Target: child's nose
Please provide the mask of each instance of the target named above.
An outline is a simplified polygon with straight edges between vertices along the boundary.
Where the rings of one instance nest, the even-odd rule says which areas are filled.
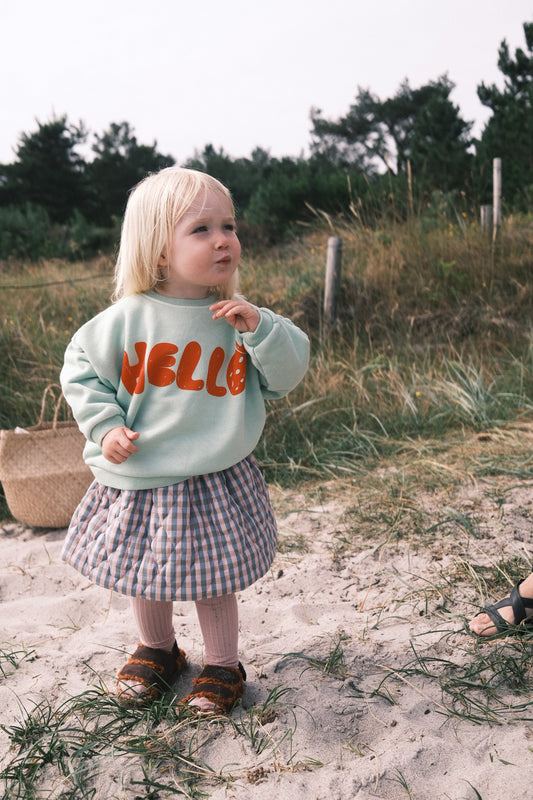
[[[226,247],[228,246],[228,235],[226,231],[219,231],[217,235],[215,245],[217,248]]]

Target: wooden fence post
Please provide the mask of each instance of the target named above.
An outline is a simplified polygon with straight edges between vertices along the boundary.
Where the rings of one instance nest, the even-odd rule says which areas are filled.
[[[481,225],[484,232],[487,231],[492,234],[493,226],[493,205],[482,205],[480,209],[481,215]]]
[[[501,158],[494,158],[493,163],[493,239],[496,239],[497,233],[501,223],[501,201],[502,179],[502,169]]]
[[[341,274],[342,248],[342,239],[338,237],[329,237],[328,240],[325,285],[323,315],[325,332],[328,332],[330,328],[334,325],[337,319],[338,309],[338,302]]]

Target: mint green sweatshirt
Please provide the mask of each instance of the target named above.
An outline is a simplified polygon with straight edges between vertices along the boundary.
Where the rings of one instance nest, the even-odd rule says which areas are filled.
[[[216,301],[215,297],[199,300],[175,299],[149,292],[122,299],[83,325],[73,337],[66,351],[61,377],[63,392],[87,441],[83,455],[98,482],[119,489],[146,489],[170,485],[197,475],[226,469],[250,454],[258,443],[265,421],[265,398],[281,398],[299,383],[308,369],[309,343],[307,336],[289,320],[261,307],[259,325],[254,333],[239,333],[224,319],[213,320],[209,306]],[[104,458],[101,448],[103,438],[111,429],[123,425],[139,433],[136,443],[139,449],[122,464],[113,464]]]

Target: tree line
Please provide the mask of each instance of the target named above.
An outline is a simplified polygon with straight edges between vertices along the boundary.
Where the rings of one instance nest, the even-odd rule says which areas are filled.
[[[273,241],[284,235],[296,222],[307,220],[318,213],[335,214],[353,210],[371,224],[389,213],[400,219],[413,212],[423,213],[435,205],[470,211],[491,200],[492,160],[501,157],[504,175],[503,198],[508,210],[527,211],[533,208],[533,22],[523,23],[526,46],[511,54],[505,40],[498,50],[498,67],[503,76],[503,89],[483,83],[476,88],[479,99],[492,113],[478,140],[471,135],[472,122],[464,120],[449,96],[455,87],[446,74],[416,89],[404,81],[393,96],[384,100],[360,86],[353,103],[339,119],[327,119],[318,108],[311,109],[310,156],[273,158],[268,151],[257,147],[249,157],[233,158],[209,144],[182,164],[205,171],[222,180],[232,191],[241,221],[251,241]],[[159,152],[157,144],[140,144],[129,122],[113,122],[104,133],[91,135],[83,122],[74,124],[64,115],[43,123],[37,122],[37,130],[21,134],[12,163],[0,165],[0,258],[84,257],[109,248],[115,240],[129,190],[147,174],[175,163],[173,156]]]

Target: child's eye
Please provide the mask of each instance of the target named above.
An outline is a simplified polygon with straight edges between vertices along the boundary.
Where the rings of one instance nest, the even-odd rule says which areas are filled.
[[[193,233],[197,233],[206,232],[208,229],[206,225],[203,225],[199,226],[193,230]]]
[[[224,226],[225,231],[226,230],[228,230],[234,232],[236,231],[236,225],[233,223],[229,223]]]

